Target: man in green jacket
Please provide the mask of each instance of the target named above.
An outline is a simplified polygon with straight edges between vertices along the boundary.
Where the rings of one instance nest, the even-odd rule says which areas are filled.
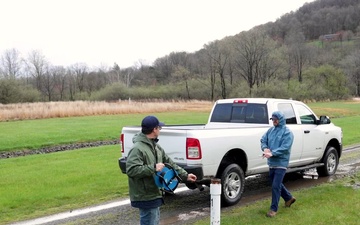
[[[183,169],[175,164],[165,153],[163,148],[157,143],[161,128],[166,124],[161,122],[154,116],[147,116],[141,122],[142,131],[135,135],[133,139],[134,144],[132,148],[129,152],[126,164],[126,173],[128,176],[130,200],[133,207],[139,208],[140,214],[140,225],[155,225],[159,224],[160,218],[160,207],[163,203],[162,193],[156,184],[154,178],[156,172],[160,171],[165,167],[164,163],[170,164],[178,173],[182,180],[193,182],[198,178],[193,174],[189,174]]]

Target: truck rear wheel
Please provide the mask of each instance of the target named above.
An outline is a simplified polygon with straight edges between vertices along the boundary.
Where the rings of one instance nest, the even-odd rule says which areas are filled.
[[[221,196],[221,204],[224,206],[229,206],[237,204],[240,200],[242,196],[244,189],[245,178],[244,173],[242,169],[239,165],[235,164],[231,164],[226,167],[221,176],[222,191]]]
[[[335,148],[331,146],[328,146],[326,150],[326,152],[323,158],[323,160],[324,166],[318,167],[317,166],[317,171],[318,175],[323,177],[326,176],[330,176],[336,173],[337,167],[339,163],[339,159],[338,154]]]

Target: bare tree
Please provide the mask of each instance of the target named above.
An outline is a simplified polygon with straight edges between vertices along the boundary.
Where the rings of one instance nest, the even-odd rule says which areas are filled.
[[[26,63],[27,64],[27,68],[30,74],[35,80],[35,85],[37,89],[41,92],[43,92],[42,81],[46,72],[48,64],[44,56],[40,51],[34,50],[29,53]]]
[[[56,84],[55,88],[59,96],[58,99],[61,101],[63,101],[65,97],[65,93],[67,86],[66,79],[67,73],[66,69],[62,66],[56,66],[52,69],[54,70],[53,72],[55,76],[55,80]]]
[[[70,69],[75,78],[76,82],[76,86],[80,93],[84,91],[85,85],[85,77],[88,73],[88,68],[86,64],[84,63],[76,63],[70,67]]]
[[[55,94],[54,95],[54,90],[56,83],[56,72],[55,68],[48,66],[45,73],[44,72],[44,76],[42,80],[43,93],[47,96],[48,100],[48,101],[52,101]]]
[[[113,71],[104,68],[100,69],[100,67],[97,71],[93,71],[86,75],[85,90],[90,98],[90,96],[91,96],[94,91],[98,91],[99,90],[107,85],[111,85],[113,82],[111,75],[112,76],[113,75]]]
[[[1,57],[0,61],[3,73],[6,78],[10,78],[14,79],[18,77],[20,75],[20,71],[22,67],[22,59],[21,59],[19,51],[13,48],[14,49],[9,49],[4,51],[3,55]]]
[[[230,51],[228,50],[226,45],[219,41],[215,41],[205,46],[204,47],[208,56],[211,60],[212,64],[212,68],[214,69],[214,72],[218,74],[220,78],[221,92],[221,94],[222,98],[226,98],[227,95],[226,90],[225,75],[226,67],[229,63]]]
[[[192,69],[191,60],[189,56],[190,55],[185,52],[174,52],[170,54],[170,60],[173,66],[174,70],[174,72],[172,76],[175,77],[175,81],[176,83],[180,82],[185,84],[185,88],[187,100],[192,98],[190,92],[190,86],[189,82],[190,80],[194,75]]]
[[[176,83],[180,83],[180,82],[185,84],[185,88],[186,94],[187,99],[191,99],[189,84],[190,75],[190,71],[186,68],[180,65],[178,65],[175,70],[173,74],[173,77]]]
[[[72,101],[76,100],[76,86],[76,80],[75,76],[74,76],[71,68],[68,68],[67,70],[66,77],[66,81],[68,88],[69,100]]]
[[[188,54],[185,52],[173,52],[169,54],[169,59],[171,63],[173,68],[173,72],[172,75],[174,79],[175,77],[175,82],[182,82],[185,84],[185,88],[187,97],[187,99],[191,99],[189,84],[189,78],[190,80],[192,74],[190,69],[189,71],[190,64],[188,58]]]
[[[87,77],[92,73],[96,74],[96,79],[92,78],[90,78],[97,81],[95,82],[100,82],[99,84],[100,86],[114,83],[117,79],[115,78],[113,73],[112,68],[106,65],[101,65],[103,66],[98,67],[96,71],[94,69],[92,70],[89,69],[88,72],[89,70]],[[93,86],[97,86],[99,85],[95,85]]]
[[[300,32],[292,32],[287,36],[286,37],[285,42],[288,48],[288,54],[289,72],[289,76],[291,76],[291,72],[292,68],[296,71],[297,77],[299,82],[302,82],[303,78],[302,79],[303,69],[304,67],[307,62],[309,62],[309,57],[311,57],[310,50],[307,46],[306,43],[305,36]]]
[[[116,81],[118,82],[122,81],[120,79],[121,75],[121,71],[120,66],[116,63],[114,63],[114,64],[111,71],[115,76]]]
[[[355,87],[355,94],[356,96],[360,96],[360,50],[356,50],[351,54],[346,57],[341,63],[344,70],[347,73],[350,83],[354,85]]]
[[[170,59],[170,56],[167,55],[167,56],[160,58],[156,59],[154,63],[154,67],[158,72],[157,76],[156,77],[157,81],[165,82],[169,81],[174,70],[173,65],[173,64]]]
[[[209,76],[210,88],[210,100],[212,100],[212,102],[215,98],[215,94],[216,76],[216,64],[213,58],[208,56],[210,55],[206,49],[206,46],[204,46],[204,52],[203,50],[202,54],[198,54],[201,56],[201,64],[203,68],[205,67],[204,74],[208,76]],[[201,80],[201,77],[200,78]]]
[[[251,97],[253,85],[257,84],[258,86],[262,83],[265,83],[267,79],[274,75],[279,67],[279,64],[274,62],[274,58],[271,57],[271,53],[275,48],[274,40],[273,42],[260,27],[247,32],[243,32],[235,36],[234,60],[236,65],[236,69],[240,76],[245,79],[250,89],[249,93]]]

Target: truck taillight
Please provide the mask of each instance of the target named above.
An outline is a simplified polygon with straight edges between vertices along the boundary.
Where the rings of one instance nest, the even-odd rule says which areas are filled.
[[[198,139],[192,138],[187,138],[186,143],[186,154],[187,159],[201,159],[202,157],[202,155],[200,143]]]
[[[120,137],[121,151],[121,153],[124,153],[124,134],[121,134]]]

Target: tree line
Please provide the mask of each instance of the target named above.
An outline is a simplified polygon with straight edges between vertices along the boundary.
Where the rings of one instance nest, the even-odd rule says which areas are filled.
[[[131,67],[121,69],[116,62],[112,67],[90,68],[84,63],[76,63],[68,67],[52,65],[40,51],[33,50],[24,59],[17,49],[9,49],[0,54],[0,104],[20,102],[48,101],[100,100],[113,101],[128,99],[142,100],[151,99],[192,99],[215,100],[219,98],[240,97],[268,97],[291,98],[301,100],[328,100],[345,99],[351,96],[360,96],[360,13],[360,0],[318,0],[311,3],[307,3],[296,11],[284,15],[274,22],[267,23],[222,39],[209,42],[196,52],[173,52],[155,60],[152,65],[145,65],[140,61]]]

